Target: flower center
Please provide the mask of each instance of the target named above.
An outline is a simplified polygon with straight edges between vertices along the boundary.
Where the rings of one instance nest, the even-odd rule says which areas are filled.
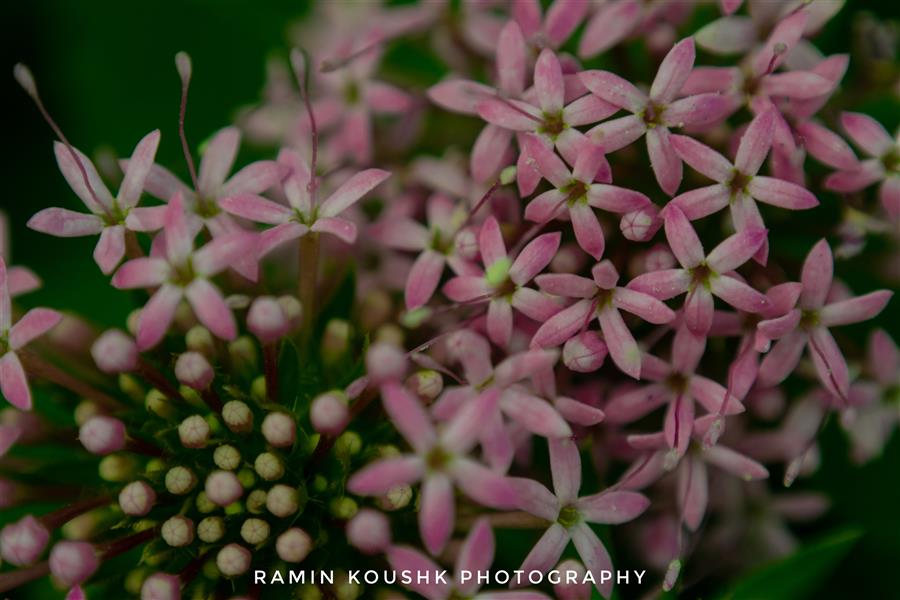
[[[611,305],[613,299],[614,293],[614,289],[600,289],[595,295],[596,306],[596,310],[598,313],[604,309]]]
[[[554,138],[567,129],[567,126],[563,119],[562,113],[561,111],[554,114],[544,113],[544,119],[538,131]]]
[[[204,219],[208,219],[218,215],[220,211],[215,198],[198,197],[195,204],[194,211],[197,215]]]
[[[665,110],[665,105],[657,105],[651,102],[647,106],[642,115],[645,125],[650,129],[652,129],[659,125],[663,125],[663,117]]]
[[[431,234],[431,239],[429,245],[432,249],[441,254],[445,255],[449,255],[453,248],[452,238],[445,238],[440,229],[434,228]]]
[[[735,169],[733,172],[732,177],[728,184],[730,190],[733,198],[740,194],[745,192],[747,186],[752,178],[742,173]]]
[[[355,81],[350,81],[344,88],[344,97],[347,104],[354,105],[358,103],[361,95],[359,87]]]
[[[715,274],[705,263],[701,263],[689,271],[692,277],[692,282],[694,286],[701,285],[708,287],[710,278]]]
[[[172,283],[181,287],[185,287],[195,279],[195,273],[190,258],[188,258],[183,265],[174,266],[173,273],[171,279]]]
[[[881,158],[882,163],[886,171],[900,173],[900,147],[895,146]]]
[[[508,257],[503,257],[493,262],[487,269],[485,274],[485,278],[488,284],[493,288],[498,289],[509,281],[508,275],[512,262]]]
[[[799,325],[801,329],[808,330],[815,328],[819,322],[819,315],[817,310],[807,309],[809,310],[802,310]]]
[[[567,529],[578,523],[580,519],[580,515],[576,508],[572,506],[565,506],[560,511],[557,520],[558,523]]]
[[[452,456],[437,445],[434,448],[430,450],[426,457],[426,464],[429,470],[434,471],[440,471],[444,470],[451,460]]]
[[[583,181],[574,180],[561,190],[562,191],[567,194],[566,199],[567,205],[571,207],[574,203],[583,198],[586,198],[588,187]]]
[[[689,382],[688,376],[687,378],[683,373],[673,372],[665,379],[666,386],[673,392],[678,395],[683,394],[687,391]]]

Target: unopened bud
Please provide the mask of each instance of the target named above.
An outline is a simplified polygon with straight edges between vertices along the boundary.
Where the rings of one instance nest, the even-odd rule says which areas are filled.
[[[454,247],[457,254],[466,259],[473,260],[477,257],[479,253],[478,239],[475,228],[469,227],[458,232],[454,239]]]
[[[383,382],[393,380],[399,380],[404,376],[407,366],[407,358],[399,347],[383,343],[376,343],[371,346],[367,352],[365,361],[368,375],[372,383],[377,385]]]
[[[401,485],[393,488],[384,496],[379,499],[380,505],[386,510],[392,511],[401,509],[406,507],[412,499],[414,493],[409,485]]]
[[[682,565],[681,561],[678,558],[670,562],[667,568],[663,584],[663,590],[667,592],[673,589],[679,577]]]
[[[228,344],[228,352],[235,369],[241,372],[252,372],[257,369],[258,355],[255,343],[249,336],[241,336]]]
[[[144,516],[150,511],[156,501],[156,494],[152,487],[145,482],[141,481],[133,481],[124,487],[120,492],[118,498],[118,502],[120,507],[125,514],[132,516]]]
[[[140,318],[141,313],[141,309],[135,309],[129,313],[126,319],[126,328],[129,334],[133,337],[137,335],[138,326]]]
[[[310,419],[315,430],[323,434],[333,436],[340,434],[344,429],[349,421],[349,411],[347,400],[342,392],[328,392],[318,396],[313,400],[310,410]]]
[[[253,514],[260,514],[265,510],[268,493],[264,490],[257,489],[253,491],[248,495],[245,503],[247,511]]]
[[[175,416],[176,411],[170,400],[159,390],[153,389],[147,393],[145,400],[145,407],[151,412],[165,419],[170,419]]]
[[[61,541],[56,544],[51,551],[49,561],[50,571],[54,578],[67,587],[75,586],[85,581],[93,575],[99,566],[99,562],[94,548],[90,543],[78,541]]]
[[[91,348],[91,354],[98,368],[105,373],[115,374],[133,371],[137,367],[139,354],[136,344],[132,338],[120,330],[112,329],[103,333],[93,344]]]
[[[229,471],[217,470],[208,476],[205,482],[204,489],[209,499],[218,506],[227,506],[239,499],[242,495],[244,490],[236,475]]]
[[[502,185],[510,185],[516,180],[517,176],[517,169],[515,165],[509,165],[501,170],[499,180]]]
[[[140,596],[141,600],[179,600],[181,597],[180,586],[181,588],[181,581],[178,576],[162,572],[158,572],[149,576],[143,583],[140,588]]]
[[[125,446],[126,438],[126,431],[124,423],[118,419],[111,417],[99,415],[88,419],[79,429],[79,439],[84,447],[91,453],[102,456],[122,450]]]
[[[175,366],[175,375],[179,382],[195,390],[201,391],[207,389],[214,379],[214,371],[211,365],[205,356],[198,352],[185,352],[178,357]]]
[[[115,482],[124,482],[133,479],[137,473],[138,465],[134,458],[130,456],[119,454],[111,454],[103,458],[98,465],[98,472],[101,478],[106,481]]]
[[[339,498],[336,498],[331,502],[330,507],[331,514],[335,517],[339,519],[345,520],[349,519],[355,515],[358,509],[358,505],[352,498],[346,497]]]
[[[239,451],[234,446],[228,445],[222,445],[215,449],[213,457],[214,463],[222,470],[233,471],[239,467],[241,463],[241,456]]]
[[[297,329],[301,326],[303,311],[301,302],[296,297],[288,295],[278,296],[277,300],[281,307],[288,321],[290,330],[292,331]]]
[[[389,520],[383,513],[373,509],[363,508],[347,523],[346,533],[349,543],[365,554],[374,555],[383,552],[391,543],[392,539]]]
[[[219,507],[211,501],[208,497],[205,491],[200,491],[197,495],[195,500],[195,504],[199,512],[206,514],[214,511]]]
[[[220,540],[225,535],[225,521],[220,517],[213,516],[206,517],[199,522],[197,529],[197,534],[201,541],[208,543],[214,543]]]
[[[188,350],[202,354],[210,360],[215,354],[215,341],[210,331],[201,325],[197,325],[188,330],[185,337],[186,345]]]
[[[402,328],[393,323],[386,323],[378,328],[375,333],[373,340],[376,343],[384,343],[400,347],[404,346],[405,334]]]
[[[246,433],[252,431],[254,419],[252,411],[246,403],[238,400],[231,400],[224,405],[222,412],[222,417],[227,427],[234,433]]]
[[[231,578],[244,574],[249,569],[251,562],[251,554],[249,550],[237,544],[232,543],[227,545],[219,551],[216,557],[216,565],[223,576]]]
[[[290,329],[290,323],[281,304],[272,296],[260,296],[254,300],[247,314],[247,327],[260,341],[264,345],[272,344],[288,333]]]
[[[270,412],[264,419],[261,427],[262,433],[267,442],[273,446],[280,448],[292,446],[296,438],[296,425],[292,417],[284,413],[278,412]]]
[[[27,515],[18,521],[5,526],[0,533],[0,554],[5,561],[17,566],[26,566],[35,562],[43,553],[49,540],[49,532],[40,522],[31,515]]]
[[[585,580],[586,570],[582,563],[573,559],[568,559],[561,562],[555,569],[561,574],[559,583],[553,585],[556,596],[559,600],[588,600],[591,598],[592,590],[591,584]]]
[[[161,536],[168,545],[174,547],[183,547],[188,545],[194,540],[194,525],[193,521],[185,517],[179,515],[170,518],[164,522],[161,528]]]
[[[192,62],[190,57],[185,51],[179,51],[175,56],[175,60],[176,68],[183,85],[189,82],[192,76]]]
[[[13,73],[16,80],[19,84],[32,98],[37,99],[38,97],[37,87],[32,72],[28,67],[22,63],[17,63],[14,67]]]
[[[436,371],[430,370],[420,370],[409,377],[406,381],[406,387],[412,391],[424,401],[429,403],[437,398],[443,390],[443,378],[441,374]]]
[[[371,331],[383,324],[389,318],[393,304],[391,298],[384,290],[378,289],[373,289],[366,294],[362,301],[362,305],[360,311],[360,321],[362,328],[366,331]]]
[[[586,373],[595,371],[602,366],[608,353],[608,347],[597,331],[586,331],[566,341],[563,350],[563,361],[567,368],[573,371]]]
[[[181,466],[176,466],[168,470],[165,477],[165,486],[167,491],[175,495],[183,495],[188,493],[196,484],[197,480],[193,472],[188,468]]]
[[[334,448],[337,455],[344,458],[348,458],[359,453],[362,448],[362,438],[355,431],[344,431],[335,442]]]
[[[252,545],[260,544],[269,538],[270,530],[270,525],[265,521],[258,518],[247,518],[241,526],[240,534],[244,541]]]
[[[268,481],[274,481],[280,479],[284,474],[284,467],[282,462],[279,457],[274,454],[269,452],[265,452],[257,456],[254,462],[254,469],[259,476]]]
[[[192,415],[181,422],[178,427],[179,438],[183,446],[187,448],[202,448],[206,446],[210,435],[210,429],[209,425],[205,419],[198,415]]]
[[[272,487],[268,492],[265,505],[269,512],[278,517],[285,518],[298,512],[299,508],[299,494],[296,489],[286,485],[279,484]]]
[[[326,325],[321,344],[321,352],[322,360],[327,364],[333,364],[346,353],[349,346],[351,334],[351,327],[348,321],[341,319],[331,319]]]
[[[309,554],[313,545],[312,540],[306,532],[298,528],[290,528],[280,535],[276,541],[276,552],[281,559],[290,563],[298,563],[304,560]]]
[[[644,208],[624,214],[620,222],[620,230],[625,238],[631,241],[640,242],[645,242],[649,240],[653,237],[663,224],[663,220],[659,217],[658,212],[655,208]]]
[[[74,417],[76,424],[80,426],[87,422],[90,418],[102,414],[97,404],[88,400],[80,401],[74,410]]]

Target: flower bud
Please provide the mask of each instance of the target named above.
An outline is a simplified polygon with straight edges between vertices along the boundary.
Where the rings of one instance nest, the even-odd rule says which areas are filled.
[[[257,350],[255,343],[249,336],[241,336],[228,344],[228,352],[235,370],[239,372],[251,372],[256,370],[258,357]]]
[[[386,323],[378,328],[375,333],[373,341],[376,343],[384,343],[395,346],[400,347],[404,346],[405,336],[402,328],[395,324],[391,323]]]
[[[104,457],[98,466],[98,471],[101,478],[107,481],[114,482],[125,482],[133,478],[137,474],[138,464],[132,456],[117,454],[113,454]]]
[[[96,403],[88,400],[84,400],[79,402],[74,411],[74,418],[76,423],[79,427],[85,423],[91,418],[103,414]]]
[[[376,510],[368,508],[363,508],[347,523],[346,534],[349,543],[365,554],[374,555],[383,552],[391,543],[391,532],[388,518],[382,513]]]
[[[304,560],[308,555],[312,549],[313,545],[312,539],[304,530],[297,528],[290,528],[280,535],[276,541],[276,554],[283,560],[290,563],[298,563]]]
[[[126,432],[125,425],[118,419],[106,416],[96,416],[87,420],[79,429],[79,439],[84,447],[90,452],[97,455],[105,455],[122,450],[125,446],[125,438]]]
[[[564,244],[559,249],[550,263],[550,270],[554,273],[575,273],[581,270],[585,266],[586,260],[586,255],[577,244]]]
[[[233,543],[227,545],[219,551],[216,557],[216,565],[223,576],[231,578],[244,574],[249,569],[251,562],[251,554],[249,550],[237,544]]]
[[[264,542],[268,537],[270,533],[270,525],[265,521],[258,518],[248,518],[242,524],[240,532],[241,537],[249,544],[254,545]]]
[[[428,369],[418,371],[407,378],[405,385],[424,401],[429,403],[436,399],[443,390],[443,378],[439,372]]]
[[[128,332],[131,336],[136,336],[141,312],[141,309],[136,309],[131,311],[128,315],[126,319],[126,328]]]
[[[389,318],[393,305],[390,297],[385,291],[378,289],[373,289],[368,292],[363,299],[360,311],[360,323],[362,328],[366,331],[371,331],[383,324]]]
[[[204,355],[197,352],[185,352],[178,357],[175,366],[175,374],[178,381],[182,384],[199,391],[207,389],[214,379],[214,372],[212,367]]]
[[[89,543],[76,541],[61,541],[56,544],[51,551],[49,559],[50,570],[55,579],[67,587],[75,586],[85,581],[93,575],[99,566],[99,562],[93,546]]]
[[[620,229],[624,237],[629,240],[637,242],[645,242],[649,240],[653,237],[663,224],[663,220],[659,217],[658,212],[654,207],[647,207],[625,214],[620,221]]]
[[[156,494],[152,487],[143,481],[133,481],[124,487],[120,492],[118,498],[119,506],[126,515],[135,516],[144,516],[150,511],[156,501]]]
[[[289,447],[294,443],[296,436],[296,425],[292,417],[282,412],[270,412],[264,419],[261,427],[262,433],[267,442],[273,446],[278,448]]]
[[[268,481],[274,481],[280,479],[284,474],[284,466],[280,458],[274,454],[269,452],[264,452],[257,456],[254,462],[254,469],[259,476]]]
[[[333,364],[348,350],[351,334],[351,326],[346,320],[340,319],[331,319],[326,325],[322,338],[321,345],[321,354],[323,362],[327,364]]]
[[[198,510],[202,513],[209,513],[214,511],[219,507],[210,501],[205,491],[200,491],[197,495],[195,501]]]
[[[258,489],[251,492],[247,497],[246,504],[247,511],[254,514],[260,514],[264,511],[266,504],[268,495],[266,491]]]
[[[454,239],[454,247],[457,253],[462,257],[469,260],[473,260],[478,256],[479,250],[477,234],[475,228],[469,227],[458,232]]]
[[[188,545],[194,540],[194,524],[192,520],[179,515],[170,518],[164,522],[161,528],[161,536],[168,545],[174,547],[183,547]]]
[[[383,497],[379,498],[379,505],[385,510],[393,511],[407,507],[413,496],[412,488],[407,485],[401,485],[395,487],[390,490]]]
[[[193,472],[187,468],[182,466],[177,466],[172,468],[166,473],[165,480],[165,486],[168,492],[177,495],[183,495],[188,493],[196,484],[197,480]]]
[[[91,354],[98,368],[102,371],[109,374],[116,374],[133,371],[137,367],[139,355],[136,344],[132,338],[120,330],[112,329],[103,333],[93,344],[91,348]]]
[[[60,528],[62,535],[65,539],[86,541],[91,539],[95,534],[100,532],[102,523],[102,519],[99,514],[100,511],[89,511],[73,518],[64,524]]]
[[[222,416],[226,425],[233,433],[246,433],[252,431],[254,419],[252,411],[246,403],[238,400],[232,400],[223,405]]]
[[[592,592],[592,587],[590,583],[584,581],[586,573],[586,569],[579,561],[572,559],[568,559],[561,562],[556,568],[560,573],[560,582],[553,585],[556,596],[559,600],[590,600]],[[571,579],[575,579],[574,583]]]
[[[146,409],[164,419],[171,419],[176,415],[176,411],[171,401],[160,391],[152,388],[147,394],[145,400]]]
[[[385,381],[402,379],[406,371],[407,361],[405,354],[396,346],[383,343],[376,343],[369,348],[365,360],[368,375],[372,383],[377,385]]]
[[[210,516],[201,520],[197,528],[197,534],[201,541],[208,543],[214,543],[220,540],[225,535],[225,522],[221,517],[215,516]]]
[[[230,505],[241,497],[244,490],[236,475],[229,471],[217,470],[208,476],[205,482],[205,491],[210,501],[221,507]]]
[[[181,596],[180,590],[181,582],[178,576],[160,572],[158,572],[149,576],[144,582],[140,589],[140,596],[141,600],[179,600]]]
[[[563,362],[570,370],[585,373],[595,371],[602,366],[608,353],[608,347],[597,331],[585,331],[566,342],[563,349]]]
[[[349,421],[349,410],[346,399],[341,392],[328,392],[318,396],[313,400],[310,410],[310,419],[315,430],[320,433],[332,436],[338,435],[346,426]]]
[[[347,520],[353,517],[358,509],[357,503],[352,498],[346,497],[335,498],[330,505],[330,510],[332,515],[339,519]]]
[[[336,439],[334,446],[335,453],[342,458],[348,458],[360,452],[362,448],[362,439],[355,431],[345,431]]]
[[[253,301],[246,318],[248,330],[254,334],[260,341],[264,345],[272,344],[288,333],[290,329],[290,322],[282,306],[273,296],[260,296]]]
[[[210,433],[210,426],[204,418],[198,415],[192,415],[181,422],[178,427],[178,432],[181,443],[185,448],[202,448],[206,446]]]
[[[6,525],[0,532],[0,554],[5,561],[17,566],[25,566],[34,563],[44,551],[49,540],[49,532],[40,522],[31,515],[27,515],[15,523]]]
[[[186,346],[189,351],[200,353],[209,359],[215,356],[215,342],[213,337],[209,330],[202,326],[198,325],[189,329],[185,337]]]
[[[299,509],[299,494],[297,490],[287,485],[279,484],[272,487],[268,492],[265,505],[269,512],[278,517],[284,518],[295,514]]]
[[[213,459],[215,464],[221,469],[229,471],[232,471],[239,467],[241,463],[241,456],[239,451],[234,446],[228,445],[221,445],[214,452]]]
[[[280,304],[289,324],[289,331],[294,330],[300,327],[302,323],[302,304],[296,297],[289,295],[282,295],[277,298],[278,303]]]

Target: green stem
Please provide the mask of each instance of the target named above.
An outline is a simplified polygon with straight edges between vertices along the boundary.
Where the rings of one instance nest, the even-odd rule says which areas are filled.
[[[310,232],[300,238],[299,247],[299,297],[302,307],[302,334],[304,342],[308,342],[311,336],[311,331],[314,321],[316,309],[316,302],[317,282],[319,263],[319,235],[315,232]]]

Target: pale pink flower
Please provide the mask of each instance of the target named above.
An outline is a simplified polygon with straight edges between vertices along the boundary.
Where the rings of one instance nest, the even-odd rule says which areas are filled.
[[[581,458],[576,443],[570,439],[554,439],[549,441],[550,457],[553,485],[553,493],[535,480],[518,477],[512,481],[519,493],[519,508],[552,523],[524,560],[520,569],[526,572],[533,570],[546,572],[556,564],[569,542],[573,542],[578,553],[585,566],[593,575],[598,589],[604,597],[610,597],[614,581],[608,578],[602,582],[601,572],[613,570],[612,562],[605,546],[587,523],[618,524],[633,520],[646,510],[650,500],[638,493],[612,489],[588,496],[578,496],[581,485]]]
[[[523,590],[511,591],[481,591],[482,584],[477,574],[489,571],[493,563],[495,550],[494,536],[489,522],[485,517],[477,521],[463,543],[456,558],[454,575],[450,582],[434,581],[434,576],[427,582],[420,582],[414,577],[408,588],[430,600],[448,600],[459,597],[469,598],[475,600],[544,600],[548,598],[544,593]],[[404,546],[391,546],[386,552],[388,561],[393,569],[398,572],[408,571],[414,573],[437,573],[443,570],[428,557],[412,547]]]
[[[232,214],[254,221],[275,225],[261,234],[258,250],[259,257],[263,257],[277,246],[305,235],[310,231],[332,234],[347,243],[354,243],[357,232],[356,225],[340,215],[348,208],[390,176],[389,172],[378,169],[368,169],[355,174],[347,180],[325,199],[318,203],[310,188],[312,175],[306,162],[295,152],[283,151],[279,159],[284,164],[289,164],[291,168],[290,174],[283,184],[289,207],[253,194],[238,194],[222,199],[220,203],[222,208]]]
[[[821,382],[827,391],[847,402],[850,384],[847,364],[841,351],[829,330],[832,327],[855,323],[871,319],[880,313],[893,295],[892,291],[882,290],[855,297],[830,302],[828,297],[833,281],[833,257],[827,241],[822,239],[812,248],[804,263],[801,276],[802,289],[797,306],[784,316],[759,322],[758,330],[768,340],[778,340],[761,364],[759,375],[761,383],[766,386],[779,384],[792,372],[799,362],[804,348],[808,346],[810,357]]]
[[[454,486],[458,486],[470,499],[483,505],[498,508],[510,508],[516,495],[507,480],[468,457],[468,453],[475,444],[486,417],[494,411],[500,393],[494,389],[486,391],[460,411],[443,429],[436,430],[425,410],[412,394],[398,383],[388,382],[382,386],[383,403],[394,424],[410,445],[414,453],[379,460],[355,473],[348,482],[348,489],[358,495],[384,495],[396,487],[422,480],[421,502],[419,513],[419,529],[426,547],[431,554],[437,554],[443,549],[452,532],[455,514]]]
[[[687,38],[674,46],[663,61],[647,95],[621,76],[605,71],[585,71],[579,75],[583,84],[595,95],[619,108],[629,111],[632,115],[599,124],[586,134],[607,153],[623,148],[645,134],[652,169],[661,188],[669,195],[674,195],[682,180],[682,165],[670,142],[670,128],[689,126],[708,125],[724,117],[727,106],[725,99],[718,93],[699,94],[676,100],[693,67],[695,52],[693,39]]]
[[[69,185],[89,210],[90,215],[61,208],[48,208],[37,213],[27,222],[30,228],[45,233],[61,237],[77,237],[100,234],[94,253],[94,258],[104,274],[110,274],[121,261],[126,251],[126,231],[135,229],[128,221],[129,216],[138,204],[155,157],[160,137],[159,130],[154,130],[139,142],[133,153],[117,196],[113,197],[100,178],[92,162],[78,150],[69,148],[61,142],[55,142],[54,149],[59,167]]]
[[[526,136],[526,152],[540,174],[552,184],[553,189],[539,195],[530,202],[525,210],[525,218],[532,221],[543,223],[567,214],[571,220],[576,239],[583,250],[598,260],[602,257],[605,247],[605,239],[598,219],[592,208],[597,208],[617,214],[626,214],[641,210],[652,209],[652,203],[644,194],[621,187],[593,182],[604,160],[602,149],[584,140],[572,170],[550,149],[534,136]]]
[[[242,230],[220,236],[198,250],[193,249],[193,239],[196,232],[185,212],[181,193],[177,191],[166,207],[162,249],[153,255],[129,261],[118,270],[112,280],[113,286],[120,289],[159,287],[141,311],[136,338],[139,350],[145,350],[158,344],[165,335],[174,318],[177,307],[184,297],[190,303],[198,319],[213,333],[223,339],[230,340],[236,337],[237,329],[234,317],[219,289],[210,281],[211,277],[225,270],[241,257],[253,256],[257,243],[257,234]]]
[[[477,275],[457,276],[446,283],[442,291],[452,300],[465,303],[489,300],[487,316],[487,328],[490,339],[501,348],[508,345],[513,332],[514,308],[535,321],[543,322],[556,313],[560,307],[554,300],[532,288],[526,287],[529,282],[550,263],[558,248],[561,236],[559,232],[540,235],[526,245],[514,259],[508,256],[497,219],[491,215],[483,224],[478,237],[478,244],[485,271]]]
[[[628,284],[628,288],[648,294],[660,300],[665,300],[687,292],[683,310],[686,325],[691,331],[704,336],[710,329],[714,313],[714,296],[745,312],[760,313],[767,309],[770,303],[766,296],[751,287],[731,272],[749,260],[765,240],[767,233],[765,229],[750,227],[729,237],[706,255],[696,233],[684,213],[676,206],[667,206],[664,212],[666,236],[671,249],[682,268],[662,270],[639,275]]]
[[[62,315],[56,311],[44,308],[37,308],[30,310],[14,323],[9,288],[9,281],[5,260],[0,256],[0,390],[7,401],[22,410],[31,410],[32,398],[25,370],[17,353],[32,341],[57,325],[62,320]]]
[[[28,268],[21,266],[8,266],[7,271],[7,285],[11,298],[33,291],[40,287],[41,282],[38,276]],[[6,215],[0,210],[0,258],[10,263],[10,250],[8,221]]]
[[[768,110],[754,119],[743,135],[733,164],[713,149],[687,136],[672,136],[671,141],[672,148],[685,162],[701,173],[717,182],[713,185],[686,192],[673,199],[670,204],[677,207],[692,221],[714,213],[728,206],[737,232],[765,227],[755,200],[793,210],[803,210],[818,206],[818,201],[812,193],[797,184],[757,174],[772,145],[775,122],[779,116],[776,110]],[[765,264],[768,253],[768,241],[764,238],[754,257],[758,262]]]
[[[605,259],[592,268],[592,279],[570,274],[549,274],[539,276],[536,280],[542,290],[552,294],[578,299],[576,303],[545,321],[532,338],[531,345],[538,347],[551,347],[559,345],[586,328],[595,317],[599,322],[610,356],[620,370],[636,379],[640,378],[641,354],[637,344],[619,312],[620,309],[637,315],[650,323],[663,324],[672,321],[676,314],[659,300],[650,295],[617,285],[619,275],[612,263]]]
[[[583,58],[592,57],[611,48],[635,32],[644,18],[644,7],[640,0],[616,0],[602,3],[588,20],[578,46],[578,55]]]
[[[540,0],[517,0],[512,3],[511,10],[513,18],[521,28],[523,34],[534,48],[548,48],[557,49],[562,46],[584,19],[589,8],[589,3],[583,0],[555,0],[543,14]]]

